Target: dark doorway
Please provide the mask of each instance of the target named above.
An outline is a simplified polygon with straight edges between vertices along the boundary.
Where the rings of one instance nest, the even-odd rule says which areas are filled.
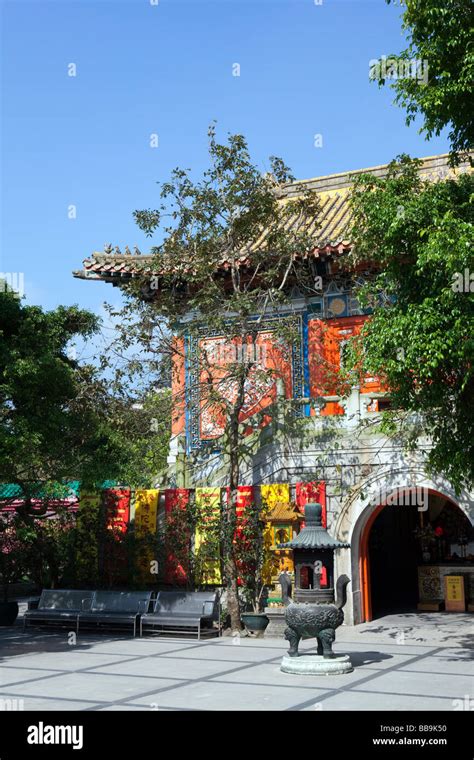
[[[372,608],[372,617],[376,618],[386,614],[416,610],[418,596],[417,587],[418,546],[414,533],[418,523],[418,512],[415,506],[386,505],[376,518],[371,529],[368,543],[370,567],[370,581]]]

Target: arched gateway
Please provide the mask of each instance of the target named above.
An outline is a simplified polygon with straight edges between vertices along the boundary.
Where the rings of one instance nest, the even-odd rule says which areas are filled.
[[[420,608],[420,583],[423,584],[423,573],[431,574],[431,587],[435,582],[439,585],[433,596],[433,604],[427,607],[436,608],[436,599],[442,591],[442,576],[456,568],[470,573],[471,589],[474,582],[472,567],[464,566],[464,558],[474,523],[474,503],[468,493],[455,494],[454,489],[444,480],[433,481],[422,471],[399,470],[379,474],[365,481],[345,503],[334,526],[334,535],[351,543],[350,557],[340,556],[337,565],[337,574],[346,573],[352,578],[345,622],[355,624],[368,621],[391,612],[410,612]]]

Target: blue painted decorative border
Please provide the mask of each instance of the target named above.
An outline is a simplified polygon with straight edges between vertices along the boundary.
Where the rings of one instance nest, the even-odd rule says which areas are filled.
[[[303,371],[304,381],[303,385],[305,398],[310,398],[310,383],[309,360],[308,316],[308,312],[304,312],[302,316],[302,340],[303,362]],[[305,418],[310,416],[311,408],[309,402],[303,406]]]

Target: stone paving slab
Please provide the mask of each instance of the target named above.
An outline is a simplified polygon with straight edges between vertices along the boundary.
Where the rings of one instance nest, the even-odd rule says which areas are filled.
[[[186,709],[187,704],[192,708],[203,710],[211,710],[222,709],[234,711],[251,710],[290,710],[296,702],[300,701],[301,690],[295,685],[280,686],[277,690],[273,686],[256,684],[222,683],[214,681],[205,683],[192,683],[183,688],[152,694],[133,700],[133,703],[149,707],[152,703],[157,705],[159,709]]]
[[[33,679],[37,679],[39,677],[53,677],[63,671],[42,668],[40,669],[24,667],[25,668],[11,667],[4,667],[3,664],[0,668],[0,692],[9,686],[17,684],[28,683]]]
[[[362,626],[338,628],[335,652],[350,655],[355,668],[351,674],[313,677],[281,673],[279,664],[288,647],[286,640],[245,638],[236,640],[231,637],[203,640],[162,637],[133,638],[127,635],[89,634],[78,637],[76,645],[69,645],[67,634],[29,630],[23,635],[20,627],[0,630],[0,699],[23,699],[25,710],[236,710],[388,710],[454,710],[454,701],[472,697],[474,680],[473,617],[465,616],[423,615],[389,616]],[[302,642],[301,651],[315,651],[314,640]]]
[[[468,675],[459,674],[451,677],[430,673],[424,674],[417,672],[398,669],[391,673],[389,679],[382,678],[372,679],[370,687],[371,691],[392,694],[414,695],[422,698],[426,694],[447,698],[458,698],[470,692],[474,686],[472,674]],[[351,688],[356,692],[359,688],[357,684]],[[364,687],[360,687],[363,691],[367,690],[367,683]]]
[[[200,659],[197,653],[195,658],[167,657],[159,656],[136,660],[131,660],[121,663],[101,666],[95,669],[94,673],[111,674],[121,674],[146,678],[171,678],[181,680],[186,680],[212,676],[219,673],[223,668],[222,663],[214,661]]]
[[[90,708],[91,704],[94,705],[94,709],[98,709],[97,703],[68,699],[63,699],[59,707],[56,699],[48,699],[40,697],[29,697],[23,699],[24,703],[24,710],[33,711],[55,711],[59,709],[66,711],[83,711]],[[14,698],[22,698],[21,693]],[[3,698],[7,699],[10,697],[5,697]]]

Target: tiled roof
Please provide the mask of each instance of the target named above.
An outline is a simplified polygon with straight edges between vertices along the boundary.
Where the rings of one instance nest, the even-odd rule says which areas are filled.
[[[65,485],[68,490],[67,496],[64,491],[58,491],[56,493],[48,493],[48,498],[56,498],[61,499],[74,498],[78,496],[80,491],[80,481],[70,481]],[[22,490],[20,486],[16,484],[4,484],[0,483],[0,500],[19,498],[22,496]],[[34,498],[42,498],[46,492],[41,489],[39,489]]]
[[[59,490],[55,493],[48,493],[48,498],[54,499],[56,498],[60,500],[64,499],[79,498],[80,494],[80,481],[69,481],[65,485],[69,491],[67,495],[62,491]],[[16,484],[10,484],[0,483],[0,500],[14,499],[16,498],[21,499],[22,495],[22,491],[20,486]],[[97,489],[109,489],[117,486],[117,481],[113,480],[106,480],[97,485]],[[34,497],[39,499],[46,494],[40,488]]]
[[[299,519],[304,519],[303,516],[296,512],[292,505],[287,503],[278,503],[273,507],[271,511],[266,514],[265,519],[270,522],[285,521],[295,521]]]
[[[289,184],[283,189],[281,198],[283,203],[288,200],[297,198],[303,188],[315,191],[320,199],[321,211],[316,218],[302,219],[296,215],[288,221],[288,227],[310,235],[314,240],[314,254],[318,256],[344,252],[350,249],[351,241],[351,216],[349,202],[349,192],[355,177],[368,172],[382,178],[386,174],[387,164],[375,167],[299,181]],[[95,252],[83,261],[83,269],[72,272],[75,278],[101,280],[119,284],[121,280],[144,274],[159,274],[152,254],[136,255]],[[423,158],[419,172],[423,178],[435,181],[454,174],[448,165],[448,154]],[[248,253],[265,247],[266,232],[242,253],[241,260],[244,264]],[[467,167],[463,165],[458,171],[466,171]]]
[[[0,484],[0,499],[9,499],[21,496],[21,489],[18,485],[14,484]]]

